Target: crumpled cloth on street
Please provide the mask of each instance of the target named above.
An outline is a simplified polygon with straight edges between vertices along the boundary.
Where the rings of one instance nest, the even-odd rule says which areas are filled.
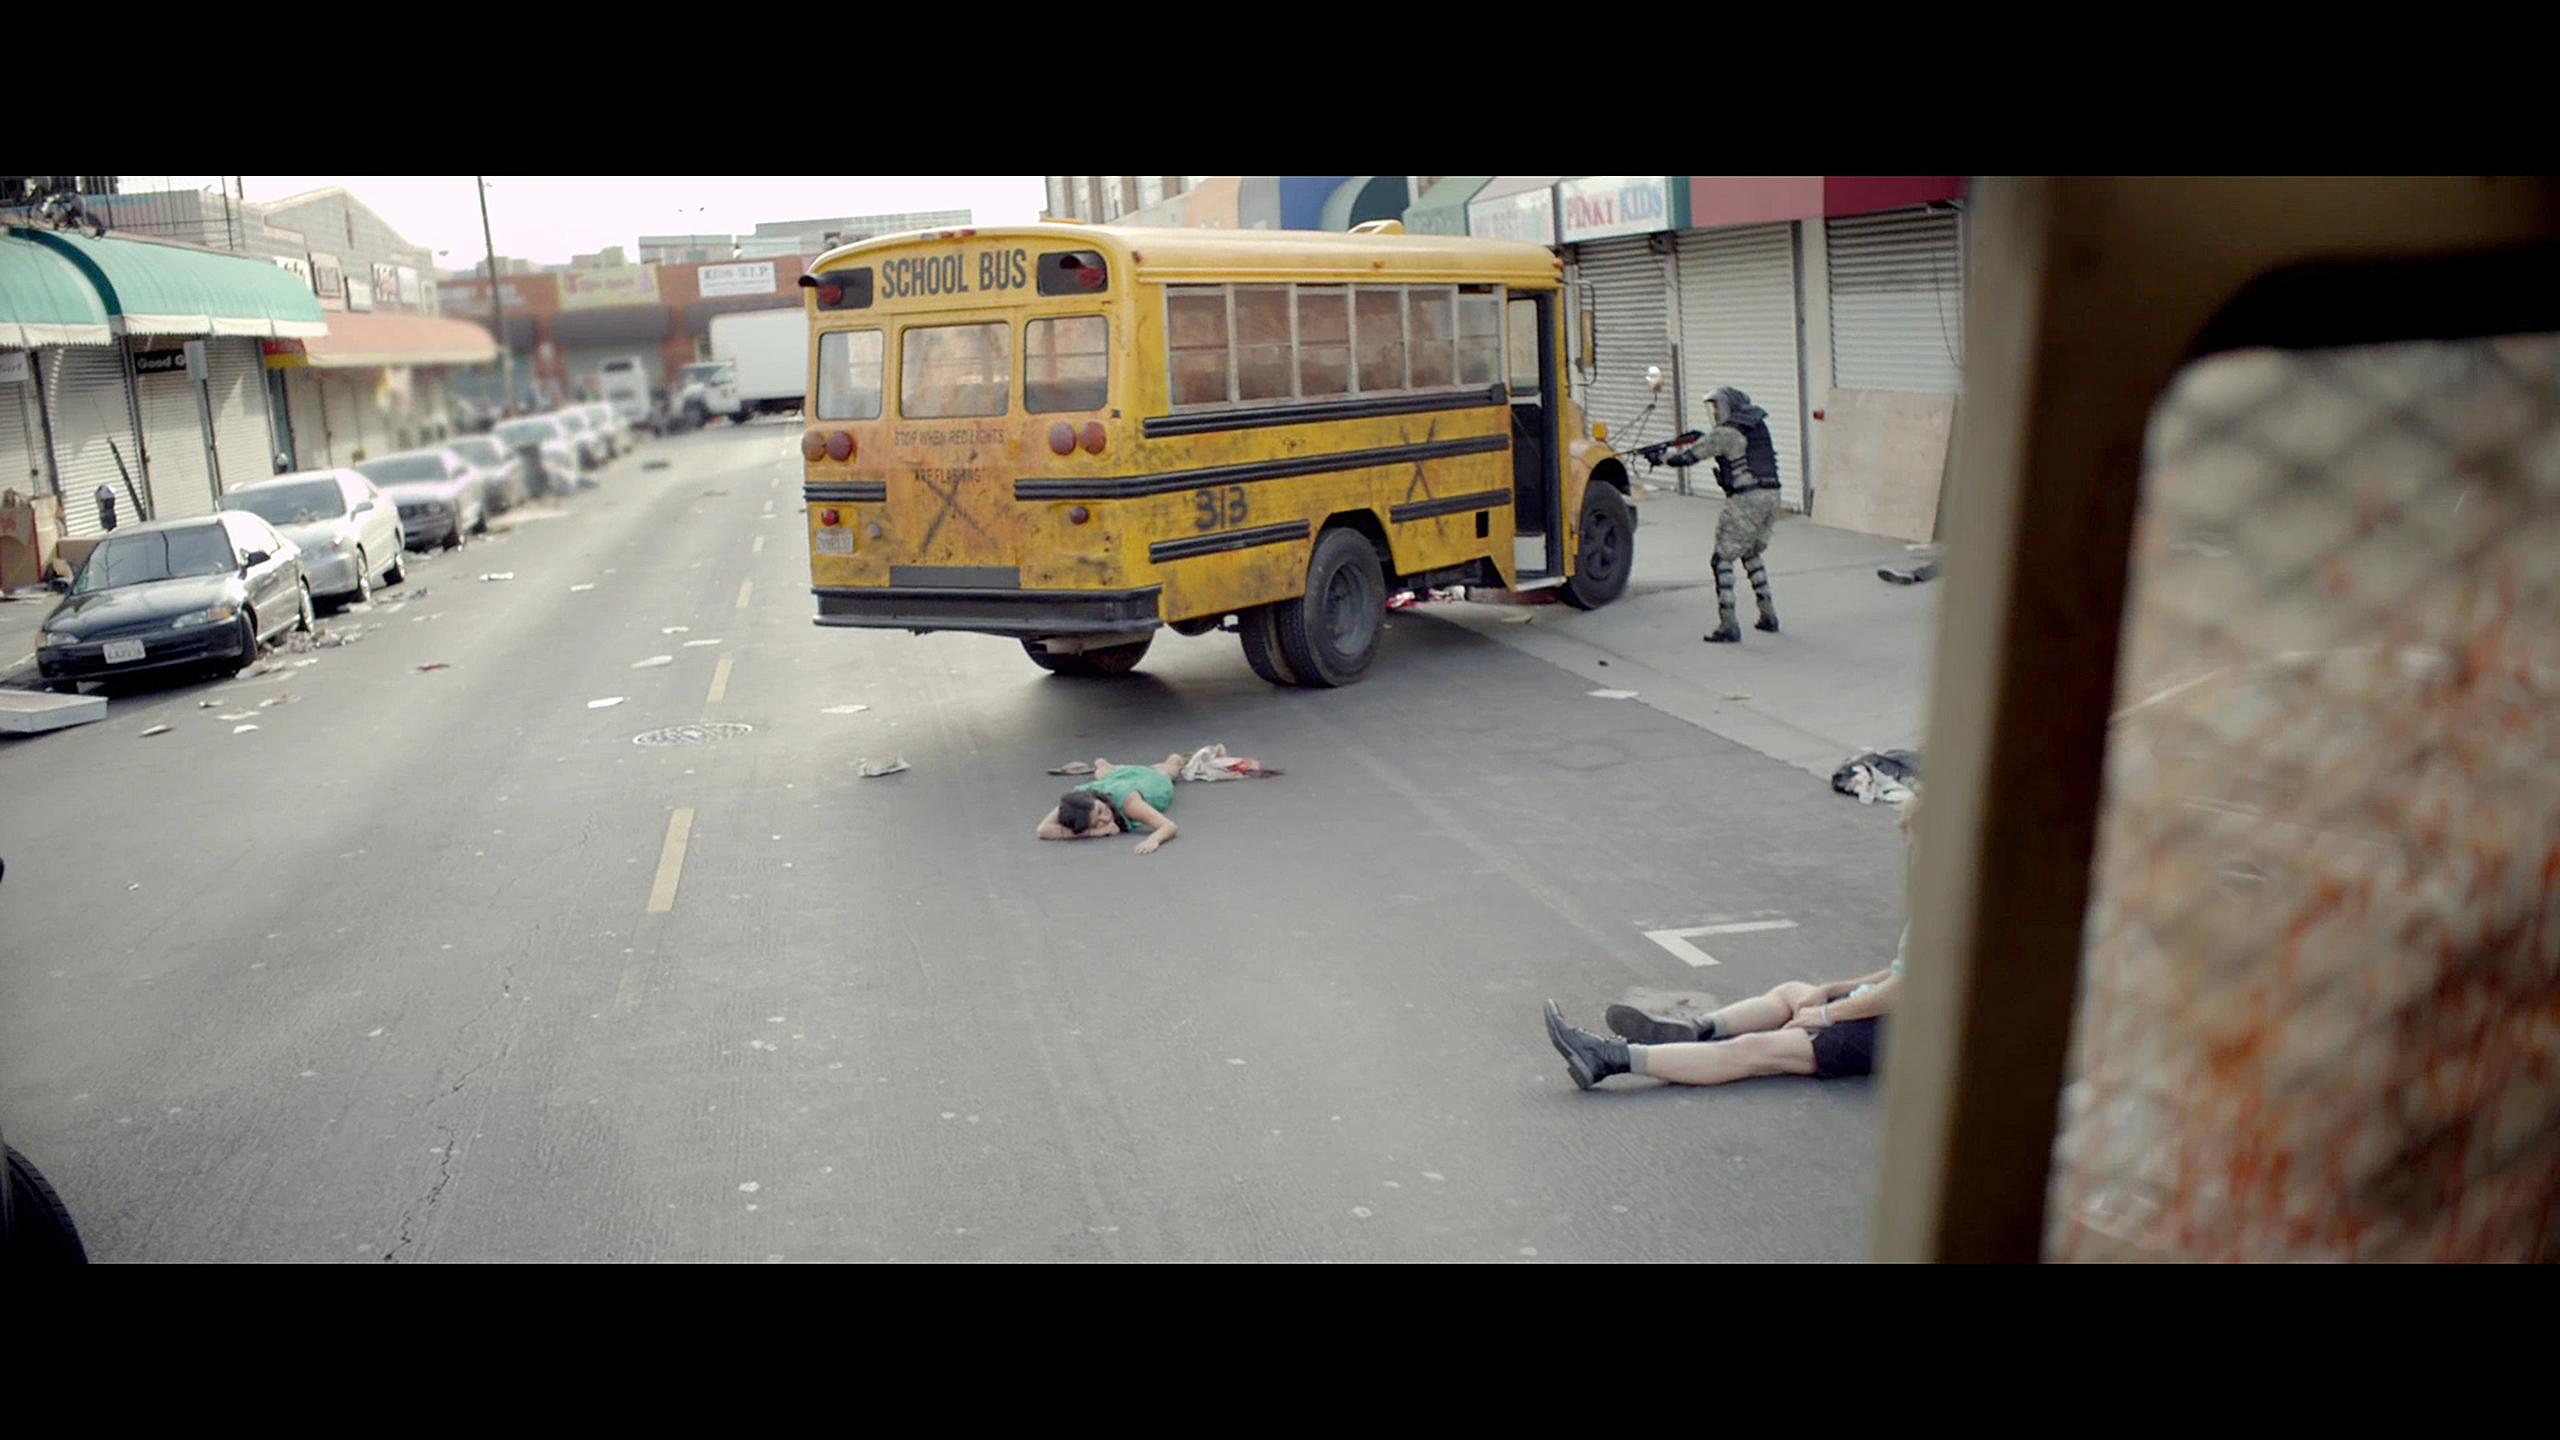
[[[1857,798],[1862,804],[1886,803],[1899,807],[1911,802],[1920,779],[1920,757],[1916,751],[1900,749],[1883,751],[1861,751],[1846,760],[1832,776],[1832,786],[1837,792]]]
[[[1219,781],[1243,778],[1269,778],[1279,776],[1284,772],[1266,767],[1252,757],[1231,756],[1223,744],[1214,744],[1195,751],[1186,762],[1179,778],[1185,781]]]

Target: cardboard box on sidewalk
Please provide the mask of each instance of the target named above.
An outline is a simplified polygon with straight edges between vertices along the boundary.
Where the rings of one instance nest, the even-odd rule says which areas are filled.
[[[48,577],[62,535],[58,500],[51,496],[24,496],[13,489],[0,494],[0,593],[38,586]]]

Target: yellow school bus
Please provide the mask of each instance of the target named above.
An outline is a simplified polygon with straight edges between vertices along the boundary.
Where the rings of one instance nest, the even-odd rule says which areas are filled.
[[[1036,663],[1060,675],[1120,675],[1139,663],[1159,626],[1194,636],[1233,623],[1252,669],[1270,683],[1330,687],[1356,682],[1373,663],[1391,594],[1425,586],[1562,589],[1562,598],[1585,609],[1615,599],[1626,587],[1635,531],[1625,470],[1568,399],[1560,262],[1535,244],[1403,234],[1389,221],[1356,234],[1120,228],[1065,223],[908,233],[831,250],[801,278],[812,336],[804,482],[817,624],[1015,636]]]

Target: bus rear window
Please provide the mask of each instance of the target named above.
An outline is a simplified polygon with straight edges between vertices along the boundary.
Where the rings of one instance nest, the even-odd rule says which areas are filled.
[[[909,328],[901,332],[901,415],[910,418],[943,418],[1002,415],[1008,410],[1011,372],[1011,332],[1004,322]]]
[[[1091,411],[1105,407],[1108,396],[1108,322],[1100,316],[1031,319],[1024,327],[1024,392],[1027,413]]]
[[[882,412],[884,336],[880,330],[832,331],[821,335],[818,354],[818,418],[826,420],[869,420],[879,418]]]

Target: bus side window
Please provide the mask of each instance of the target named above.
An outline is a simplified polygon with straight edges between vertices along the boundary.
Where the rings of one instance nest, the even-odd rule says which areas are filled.
[[[1100,315],[1036,319],[1026,322],[1024,341],[1024,407],[1029,414],[1100,410],[1107,404],[1109,366],[1108,321]]]
[[[1508,302],[1507,331],[1508,383],[1513,396],[1535,395],[1539,392],[1541,374],[1535,300],[1515,297]]]
[[[1414,287],[1407,290],[1408,305],[1411,387],[1418,390],[1454,386],[1457,382],[1457,331],[1454,310],[1455,295],[1452,287]]]
[[[1296,292],[1298,394],[1303,398],[1342,396],[1351,392],[1350,294],[1345,288],[1305,287]]]
[[[1403,292],[1390,287],[1361,287],[1355,291],[1355,345],[1358,387],[1363,394],[1399,391],[1407,385]]]
[[[885,335],[879,330],[826,332],[819,342],[817,418],[827,420],[872,420],[881,416]]]
[[[1502,334],[1502,298],[1498,292],[1488,290],[1463,293],[1458,297],[1458,382],[1468,386],[1489,386],[1502,381],[1505,367]]]
[[[1231,400],[1228,309],[1228,298],[1224,286],[1205,287],[1172,287],[1167,290],[1171,403],[1177,406],[1220,405]]]
[[[1294,361],[1292,288],[1278,285],[1240,285],[1233,288],[1234,301],[1237,399],[1241,401],[1288,399],[1294,394]]]

